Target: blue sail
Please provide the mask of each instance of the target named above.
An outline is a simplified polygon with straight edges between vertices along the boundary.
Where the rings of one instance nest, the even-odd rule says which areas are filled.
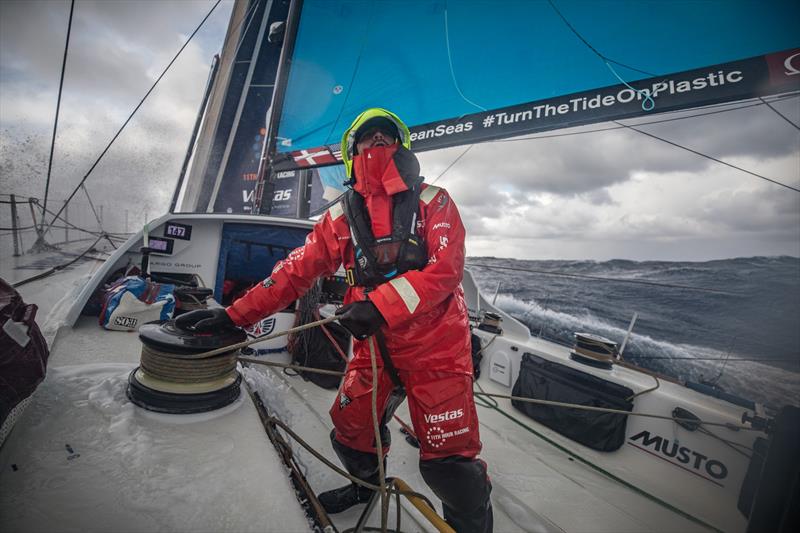
[[[458,117],[615,86],[620,90],[641,80],[655,80],[643,86],[651,89],[663,76],[800,48],[796,22],[800,17],[800,3],[793,1],[754,2],[750,1],[654,2],[612,0],[536,2],[468,0],[453,2],[418,0],[351,1],[304,0],[278,133],[278,152],[301,154],[300,167],[330,162],[326,157],[308,158],[309,153],[299,151],[337,144],[342,131],[362,109],[374,106],[388,107],[400,115],[411,127],[445,121],[456,125]],[[748,91],[716,97],[717,101],[764,93],[764,69],[759,67],[758,80]],[[416,143],[415,149],[427,149],[482,140],[466,136],[441,143]],[[714,100],[686,98],[669,109],[704,105]],[[577,120],[552,125],[557,128],[593,121]],[[655,98],[652,111],[666,110]],[[706,97],[711,91],[696,91],[691,96]],[[630,111],[622,111],[614,117],[632,116]],[[707,88],[716,86],[714,78],[708,78]],[[637,112],[647,111],[647,104],[636,107]]]

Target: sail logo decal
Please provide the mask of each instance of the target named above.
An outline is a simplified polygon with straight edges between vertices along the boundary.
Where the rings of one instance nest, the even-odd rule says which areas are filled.
[[[786,69],[785,74],[788,75],[795,75],[800,74],[800,70],[793,64],[795,59],[800,57],[800,52],[790,56],[784,61],[784,65]]]
[[[728,474],[728,469],[724,463],[692,450],[685,446],[680,446],[677,440],[671,440],[645,430],[629,437],[628,444],[638,449],[651,454],[673,465],[683,469],[717,485],[723,487],[719,481],[724,480]]]

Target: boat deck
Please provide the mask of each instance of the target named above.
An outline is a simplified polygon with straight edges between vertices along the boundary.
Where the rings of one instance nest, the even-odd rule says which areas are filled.
[[[662,531],[705,531],[703,527],[637,493],[571,457],[494,410],[479,406],[478,410],[483,448],[481,458],[487,462],[493,486],[492,496],[495,532],[533,531],[651,532]],[[332,426],[327,412],[335,397],[335,391],[326,391],[299,377],[259,366],[246,369],[245,375],[252,388],[258,391],[273,414],[279,417],[324,455],[338,464],[330,447],[329,436]],[[390,425],[392,433],[392,445],[387,467],[387,475],[401,478],[415,490],[424,494],[439,507],[439,502],[423,481],[418,470],[418,450],[405,441],[399,422],[393,420]],[[310,485],[319,492],[342,485],[343,479],[325,467],[309,453],[297,446],[294,452],[306,469]],[[404,509],[414,521],[412,527],[404,516],[402,530],[433,530],[409,504],[404,503]],[[362,505],[334,518],[337,524],[354,524],[361,512]],[[408,424],[410,420],[405,402],[397,411],[398,417]],[[391,501],[389,528],[394,524],[394,500]],[[378,512],[369,525],[378,525]],[[501,392],[488,385],[487,392]],[[514,411],[508,403],[506,411]]]
[[[52,339],[48,375],[0,451],[0,530],[5,531],[307,531],[310,525],[297,500],[284,467],[265,434],[253,402],[244,393],[236,403],[213,413],[180,416],[156,414],[133,406],[124,395],[128,374],[139,362],[140,344],[135,333],[105,331],[94,317],[81,317],[73,327],[62,327]],[[483,453],[493,485],[495,531],[590,531],[594,532],[697,531],[702,527],[585,465],[493,409],[479,405]],[[328,438],[332,426],[327,411],[336,395],[296,376],[261,366],[250,366],[242,370],[249,387],[261,395],[270,413],[280,418],[329,459],[337,463]],[[58,318],[95,263],[76,263],[76,269],[24,286],[23,297],[53,311],[38,320],[54,333],[60,323]],[[393,443],[386,475],[398,477],[432,500],[440,512],[439,503],[423,481],[418,470],[418,451],[405,441],[397,422],[392,420]],[[298,445],[292,444],[295,456],[304,469],[311,487],[318,492],[342,485],[345,481]],[[431,526],[408,502],[403,501],[401,531],[433,531]],[[360,506],[332,517],[340,530],[354,525],[364,508]],[[410,421],[405,403],[396,414],[406,422]],[[524,420],[509,404],[500,402],[504,410]],[[264,356],[271,360],[288,361],[288,354]],[[379,526],[379,513],[374,511],[368,525]],[[480,380],[487,392],[497,392],[490,381]],[[394,499],[390,511],[390,527],[394,527]],[[60,303],[53,302],[55,292],[64,295]]]

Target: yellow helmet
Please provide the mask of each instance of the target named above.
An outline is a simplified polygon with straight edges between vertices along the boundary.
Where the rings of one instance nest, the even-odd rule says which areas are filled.
[[[342,159],[346,170],[346,174],[350,179],[352,170],[352,165],[357,139],[357,133],[366,123],[375,119],[385,119],[392,123],[396,128],[399,135],[399,139],[401,143],[406,149],[410,149],[410,132],[408,128],[397,115],[385,109],[379,108],[370,108],[361,113],[344,132],[341,141],[341,147]]]

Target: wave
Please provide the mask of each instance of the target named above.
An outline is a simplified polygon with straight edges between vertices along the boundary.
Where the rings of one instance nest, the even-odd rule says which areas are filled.
[[[741,361],[736,359],[749,358],[746,353],[722,351],[702,346],[669,342],[638,333],[635,327],[625,349],[624,358],[641,366],[686,381],[710,381],[723,390],[761,403],[774,408],[787,404],[800,404],[800,374],[771,366],[757,361]],[[550,308],[535,300],[524,300],[508,294],[500,293],[495,304],[501,309],[522,322],[531,330],[531,334],[562,344],[572,345],[574,332],[585,332],[601,335],[621,344],[628,330],[597,316],[588,309],[582,309],[578,315]]]

